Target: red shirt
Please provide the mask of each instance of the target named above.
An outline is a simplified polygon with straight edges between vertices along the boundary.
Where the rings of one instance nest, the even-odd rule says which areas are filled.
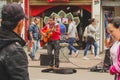
[[[60,27],[57,23],[57,25],[55,25],[56,30],[51,32],[51,39],[50,37],[51,41],[53,41],[61,39],[60,38]],[[49,23],[48,25],[45,25],[40,31],[40,33],[44,33],[44,31],[45,31],[51,28],[48,26],[50,26]]]

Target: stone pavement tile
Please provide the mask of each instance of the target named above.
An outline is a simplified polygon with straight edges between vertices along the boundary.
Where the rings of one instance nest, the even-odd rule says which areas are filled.
[[[91,60],[87,61],[89,60],[77,59],[72,59],[71,57],[70,62],[60,62],[60,67],[74,68],[81,68],[86,69],[96,65],[102,61],[100,60]],[[35,61],[29,60],[29,66],[34,67],[45,67],[47,66],[42,66],[40,65],[40,61]]]
[[[100,58],[101,57],[103,58],[99,60],[94,59],[94,55],[89,52],[87,55],[88,58],[89,56],[90,60],[85,60],[81,59],[83,58],[83,50],[81,50],[79,55],[78,56],[78,57],[69,56],[68,60],[70,61],[64,62],[66,61],[61,61],[60,63],[60,67],[76,68],[80,68],[87,69],[91,67],[96,65],[102,61],[103,61],[104,57],[104,53],[100,54]],[[38,61],[32,61],[29,57],[28,55],[28,57],[29,65],[28,63],[29,67],[48,67],[46,66],[41,66],[40,63],[40,59],[39,61],[40,54],[46,53],[48,52],[44,49],[40,49],[42,50],[38,50],[36,54],[36,59],[38,59]],[[29,53],[30,52],[27,52],[27,56]]]

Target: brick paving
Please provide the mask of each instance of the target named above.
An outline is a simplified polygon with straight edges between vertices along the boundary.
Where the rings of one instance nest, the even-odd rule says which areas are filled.
[[[70,56],[71,55],[68,56],[67,54],[68,52],[65,53],[66,58],[67,57],[66,59],[63,55],[60,59],[60,67],[73,68],[90,69],[89,68],[96,65],[102,61],[104,60],[104,55],[106,54],[102,53],[100,55],[98,55],[102,58],[98,60],[94,59],[94,55],[92,53],[91,54],[89,50],[87,56],[87,57],[91,58],[89,60],[85,60],[81,59],[83,58],[83,50],[79,50],[79,55],[76,57],[72,55]],[[40,54],[44,54],[48,52],[47,51],[46,49],[39,49],[36,54],[36,57],[35,58],[39,60],[37,61],[32,61],[29,56],[28,57],[29,65],[29,67],[48,67],[46,66],[40,65],[40,59],[39,61]],[[30,53],[28,52],[27,52],[26,48],[25,50],[27,54],[27,55]]]

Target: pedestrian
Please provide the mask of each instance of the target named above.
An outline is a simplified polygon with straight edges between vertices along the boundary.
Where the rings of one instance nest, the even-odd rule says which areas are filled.
[[[29,32],[30,28],[31,27],[28,27],[27,34],[27,38],[28,40],[26,46],[27,44],[27,51],[30,52],[31,50],[31,42],[30,31]]]
[[[109,37],[105,38],[105,45],[106,49],[109,49],[113,43],[114,41],[112,38],[112,37],[108,31],[108,29],[106,29],[106,32],[108,36]]]
[[[50,16],[48,20],[49,23],[44,26],[40,31],[40,33],[41,33],[43,37],[47,39],[47,43],[46,41],[47,45],[47,51],[49,58],[49,68],[55,69],[59,69],[59,53],[60,45],[59,47],[60,37],[60,26],[59,25],[55,23],[54,17]],[[52,53],[53,51],[54,49],[54,54]]]
[[[35,17],[29,28],[29,32],[31,41],[32,43],[32,47],[31,51],[29,55],[32,60],[38,60],[36,59],[35,58],[35,54],[39,47],[39,42],[40,36],[38,24],[40,20],[38,17]]]
[[[97,42],[96,44],[95,36],[98,31],[99,27],[97,26],[96,25],[96,21],[93,17],[92,19],[89,19],[89,23],[90,23],[87,27],[87,31],[86,42],[86,46],[84,51],[84,55],[83,59],[88,60],[89,58],[85,56],[87,56],[87,52],[91,45],[95,46],[94,47],[94,51],[95,59],[100,59],[100,58],[97,53],[98,47]]]
[[[74,51],[76,53],[75,56],[76,58],[78,56],[79,52],[73,45],[74,42],[79,39],[78,36],[78,35],[75,23],[72,19],[73,18],[68,18],[69,26],[68,27],[68,31],[66,37],[67,41],[69,45],[68,44],[69,51],[70,49],[69,55],[72,55],[72,51]]]
[[[113,64],[110,66],[109,71],[111,75],[115,75],[115,80],[120,80],[120,17],[116,17],[112,19],[111,19],[108,24],[108,27],[107,27],[110,33],[110,34],[115,41],[114,42],[111,48],[110,49],[110,53],[111,59]]]
[[[2,22],[1,20],[0,35],[0,80],[29,80],[28,65],[28,60],[26,54],[26,53],[23,48],[24,44],[25,46],[25,41],[20,37],[23,25],[23,20],[25,17],[25,15],[23,9],[20,5],[21,4],[13,3],[9,3],[5,5],[4,5],[1,12]]]

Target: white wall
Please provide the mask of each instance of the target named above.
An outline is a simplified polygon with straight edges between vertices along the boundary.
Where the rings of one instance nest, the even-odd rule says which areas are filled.
[[[101,46],[102,42],[102,34],[101,21],[101,17],[100,19],[101,15],[101,7],[100,9],[101,4],[101,0],[92,0],[92,18],[95,18],[97,20],[98,24],[97,26],[99,27],[99,34],[97,34],[97,38],[99,38],[97,41],[98,47],[99,45],[98,54],[101,52],[102,52],[102,44]],[[95,3],[95,1],[96,1],[96,2]]]
[[[1,12],[3,5],[7,4],[6,3],[6,1],[4,0],[0,0],[0,13],[2,13]],[[0,18],[1,18],[1,14],[0,14]],[[1,23],[0,21],[0,25],[1,27]],[[0,20],[1,22],[1,19]]]

